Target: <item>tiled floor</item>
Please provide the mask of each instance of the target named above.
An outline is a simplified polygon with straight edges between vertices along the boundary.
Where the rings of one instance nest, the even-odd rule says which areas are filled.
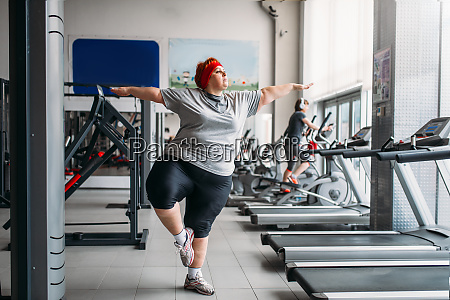
[[[260,233],[266,229],[250,224],[249,218],[238,214],[236,208],[226,207],[218,217],[211,231],[206,261],[202,269],[204,276],[216,288],[216,293],[210,297],[201,295],[193,291],[183,290],[183,284],[187,270],[181,263],[173,245],[173,238],[161,224],[152,210],[139,210],[139,229],[148,228],[150,235],[146,250],[137,250],[130,246],[72,246],[66,248],[66,296],[68,300],[87,300],[91,299],[126,300],[204,299],[237,300],[264,299],[271,300],[310,299],[297,283],[288,283],[284,273],[284,265],[269,246],[261,246]],[[125,203],[128,199],[128,190],[88,190],[79,190],[66,202],[66,223],[85,222],[126,221],[125,210],[105,208],[108,203]],[[0,280],[4,294],[10,294],[10,283],[9,252],[0,251]],[[127,231],[129,226],[123,225],[107,226],[67,226],[66,232],[82,231],[86,232]],[[0,233],[0,246],[5,246],[8,242],[8,233]],[[8,213],[0,209],[0,220],[5,219]]]

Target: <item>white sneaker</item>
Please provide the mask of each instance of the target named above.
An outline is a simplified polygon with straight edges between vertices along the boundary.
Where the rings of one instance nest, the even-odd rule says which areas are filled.
[[[194,251],[192,247],[192,242],[194,238],[194,232],[192,228],[186,227],[185,230],[186,230],[187,238],[183,246],[179,245],[176,241],[174,244],[177,248],[177,252],[181,253],[180,254],[180,257],[182,262],[185,267],[189,267],[192,263],[194,259]]]
[[[197,273],[195,278],[191,279],[187,276],[184,284],[184,288],[187,289],[191,290],[195,290],[199,293],[205,295],[213,295],[215,291],[212,285],[211,285],[202,277],[201,273]]]

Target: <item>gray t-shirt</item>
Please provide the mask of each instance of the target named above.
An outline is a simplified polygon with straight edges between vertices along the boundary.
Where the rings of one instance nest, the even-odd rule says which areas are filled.
[[[234,169],[235,149],[239,143],[245,122],[247,118],[256,114],[261,96],[261,91],[234,91],[219,97],[209,94],[199,88],[187,89],[161,89],[162,96],[168,109],[179,115],[180,121],[180,127],[174,139],[166,146],[164,153],[189,162],[209,172],[223,176],[230,176]]]

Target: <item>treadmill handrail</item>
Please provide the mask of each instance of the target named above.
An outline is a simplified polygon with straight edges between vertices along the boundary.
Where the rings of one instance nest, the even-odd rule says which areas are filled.
[[[395,159],[397,162],[401,163],[405,163],[423,161],[437,160],[450,159],[450,150],[441,150],[439,151],[430,151],[423,153],[425,152],[412,152],[400,153],[396,154]]]
[[[439,247],[432,245],[410,245],[406,246],[400,245],[391,246],[387,245],[381,246],[363,246],[365,245],[352,246],[347,246],[290,246],[282,247],[285,251],[306,252],[339,252],[343,251],[350,252],[359,252],[363,251],[367,252],[388,251],[432,251],[437,252],[439,249]]]
[[[397,235],[402,234],[398,231],[268,231],[270,232],[263,233],[261,234],[274,235],[335,235],[333,234],[340,235],[363,235],[372,234],[376,235],[381,234],[393,234]]]
[[[344,158],[353,158],[366,157],[375,156],[379,151],[380,153],[381,149],[376,149],[362,150],[358,150],[354,149],[354,151],[351,151],[345,152],[342,154]]]
[[[449,298],[449,290],[435,290],[433,291],[378,291],[356,292],[331,292],[311,293],[313,299],[361,299],[365,300],[370,299],[398,299],[421,300],[429,299],[438,300],[445,300]]]
[[[407,266],[450,266],[449,260],[441,259],[435,260],[378,260],[344,261],[330,261],[322,262],[324,261],[302,262],[295,262],[286,264],[286,269],[299,268],[318,268],[322,267],[326,268],[341,267],[384,267]]]
[[[323,156],[341,155],[346,152],[354,151],[353,148],[349,148],[345,149],[322,149],[315,152]]]
[[[408,150],[392,151],[380,152],[376,153],[376,156],[378,160],[383,161],[390,160],[394,160],[396,159],[396,155],[398,154],[415,153],[415,154],[426,153],[430,150],[427,149],[419,149],[415,150]]]

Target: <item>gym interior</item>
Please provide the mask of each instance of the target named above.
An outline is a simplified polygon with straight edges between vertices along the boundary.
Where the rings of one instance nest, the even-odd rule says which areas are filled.
[[[129,85],[165,88],[195,88],[194,75],[197,62],[211,56],[218,58],[227,69],[231,91],[255,90],[285,83],[315,83],[310,89],[292,93],[271,103],[246,121],[228,202],[212,227],[203,274],[216,290],[211,299],[449,299],[450,195],[450,90],[445,84],[450,80],[450,2],[443,0],[214,0],[168,1],[146,0],[60,0],[14,1],[0,0],[1,157],[0,180],[0,299],[159,299],[197,299],[208,297],[182,288],[186,272],[173,246],[173,237],[163,226],[146,198],[145,179],[159,153],[178,131],[180,118],[164,106],[132,97],[117,97],[108,88]],[[333,130],[322,134],[320,130],[307,134],[302,152],[311,164],[298,178],[298,183],[280,182],[287,165],[282,152],[277,151],[296,102],[301,96],[311,103],[306,117],[321,128],[333,123]]]

